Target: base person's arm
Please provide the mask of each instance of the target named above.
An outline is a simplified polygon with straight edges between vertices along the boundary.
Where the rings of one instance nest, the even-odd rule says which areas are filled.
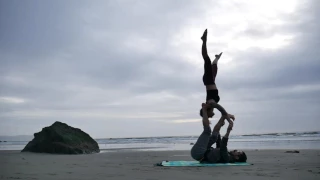
[[[219,133],[221,128],[224,124],[224,120],[227,118],[225,116],[221,116],[220,120],[217,122],[213,129],[213,132],[218,132]]]
[[[233,125],[234,124],[229,124],[227,131],[224,137],[222,138],[221,142],[220,151],[221,157],[225,163],[229,162],[229,158],[227,146],[228,141],[230,132],[231,132]]]

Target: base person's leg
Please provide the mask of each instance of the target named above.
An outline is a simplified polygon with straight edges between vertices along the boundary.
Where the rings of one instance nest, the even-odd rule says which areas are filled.
[[[196,160],[199,161],[203,158],[205,153],[207,150],[207,148],[209,141],[211,133],[211,129],[210,126],[204,126],[204,129],[202,133],[199,137],[197,141],[194,145],[191,150],[191,157]]]
[[[207,147],[208,148],[209,148],[215,143],[219,143],[220,145],[220,142],[218,142],[218,138],[220,135],[220,134],[216,132],[212,132],[212,133],[209,140]]]

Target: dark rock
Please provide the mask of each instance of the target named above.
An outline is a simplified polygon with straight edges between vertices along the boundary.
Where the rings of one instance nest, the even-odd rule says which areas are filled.
[[[295,150],[293,151],[287,151],[284,153],[299,153],[299,151]]]
[[[59,122],[55,122],[55,123],[48,127],[43,128],[42,131],[34,134],[34,139],[28,143],[22,151],[23,152],[34,152],[43,153],[64,154],[81,154],[96,153],[101,152],[99,148],[98,143],[87,134],[80,129],[71,127],[64,123]]]
[[[194,145],[194,143],[190,143],[190,145]]]

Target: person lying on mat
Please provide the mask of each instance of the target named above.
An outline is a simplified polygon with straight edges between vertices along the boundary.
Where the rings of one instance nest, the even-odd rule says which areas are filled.
[[[212,163],[225,163],[242,162],[246,162],[247,158],[245,153],[242,151],[238,151],[236,150],[228,152],[227,145],[229,135],[233,127],[233,122],[229,123],[225,136],[220,140],[219,136],[221,127],[224,125],[224,121],[228,118],[226,116],[234,120],[234,116],[229,114],[227,115],[222,115],[220,119],[214,127],[211,134],[211,129],[210,124],[207,113],[208,104],[202,103],[203,119],[202,121],[204,130],[194,145],[191,150],[191,154],[192,158],[196,160],[201,162]],[[210,147],[216,142],[216,148]]]
[[[201,38],[202,40],[202,55],[204,62],[204,66],[203,83],[206,87],[206,103],[210,105],[211,106],[207,106],[207,114],[208,118],[212,118],[214,115],[213,109],[216,108],[224,115],[229,115],[221,105],[217,104],[220,100],[218,89],[216,85],[215,81],[217,74],[218,67],[217,65],[222,53],[215,55],[215,58],[211,64],[211,61],[207,51],[207,29],[206,29],[203,34]],[[229,116],[225,116],[228,121],[230,124],[230,120]],[[203,116],[202,109],[200,109],[200,116]]]

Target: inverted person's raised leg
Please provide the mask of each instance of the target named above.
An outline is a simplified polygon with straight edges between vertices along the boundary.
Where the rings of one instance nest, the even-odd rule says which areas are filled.
[[[216,87],[214,83],[212,78],[213,76],[211,62],[210,58],[207,51],[207,44],[206,46],[207,40],[207,28],[204,32],[203,36],[201,38],[203,42],[202,45],[202,56],[204,60],[204,69],[203,82],[206,87],[207,90],[214,89],[216,89]]]
[[[208,55],[207,50],[207,45],[206,47],[207,39],[207,28],[204,32],[202,37],[201,38],[203,42],[202,45],[202,55],[205,62],[210,62],[211,65],[211,61]]]
[[[222,51],[220,54],[216,55],[215,54],[215,59],[213,61],[211,66],[212,70],[212,75],[213,81],[215,84],[215,80],[217,75],[218,65],[217,66],[218,61],[220,58],[222,54]]]

